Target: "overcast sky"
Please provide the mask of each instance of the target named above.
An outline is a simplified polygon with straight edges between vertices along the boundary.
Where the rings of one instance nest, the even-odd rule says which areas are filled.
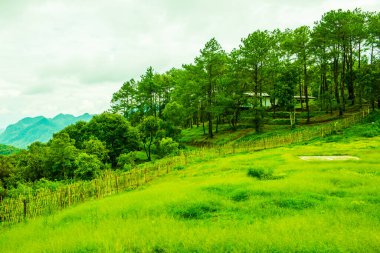
[[[237,47],[241,39],[257,29],[295,28],[301,25],[311,25],[330,9],[353,9],[357,7],[370,11],[380,11],[380,0],[223,0],[80,0],[0,0],[0,129],[24,117],[41,115],[51,117],[63,112],[78,115],[86,112],[95,114],[107,110],[113,93],[119,89],[123,82],[132,78],[138,78],[150,65],[158,72],[163,72],[173,67],[179,67],[184,63],[190,63],[209,39],[215,37],[227,51]]]

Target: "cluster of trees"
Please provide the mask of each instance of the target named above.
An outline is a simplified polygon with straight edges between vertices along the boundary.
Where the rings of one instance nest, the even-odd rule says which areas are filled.
[[[370,103],[374,108],[376,100],[380,98],[380,13],[369,13],[356,9],[352,11],[329,11],[312,28],[303,26],[293,30],[256,31],[241,40],[240,46],[227,54],[215,38],[207,42],[193,63],[184,65],[179,69],[174,69],[162,74],[156,73],[150,66],[140,80],[128,80],[113,96],[111,103],[111,111],[95,116],[88,122],[79,122],[66,128],[57,134],[47,143],[34,143],[24,150],[10,156],[0,156],[0,195],[22,183],[42,180],[87,180],[97,176],[105,169],[119,169],[128,170],[138,162],[142,150],[146,155],[146,160],[152,160],[152,154],[161,157],[178,152],[178,138],[181,127],[203,126],[203,130],[211,138],[222,122],[228,122],[232,128],[237,128],[244,107],[258,133],[261,129],[265,110],[262,93],[269,93],[271,100],[273,115],[279,110],[295,112],[295,95],[299,96],[301,109],[306,111],[309,122],[311,106],[321,111],[332,112],[336,110],[343,116],[348,105]],[[309,100],[310,95],[317,97],[317,103],[312,106]]]
[[[19,152],[20,150],[21,149],[15,148],[15,147],[2,144],[0,144],[0,155],[8,155]]]
[[[256,31],[243,38],[238,48],[227,54],[215,38],[207,42],[193,63],[184,65],[179,69],[173,69],[163,74],[155,73],[150,66],[140,80],[131,80],[124,83],[120,90],[114,94],[111,103],[112,111],[121,114],[133,124],[138,124],[142,118],[149,116],[162,118],[176,126],[189,127],[202,124],[206,133],[205,121],[208,125],[208,134],[211,138],[221,122],[229,122],[234,129],[240,119],[242,108],[250,108],[252,123],[257,131],[261,130],[265,109],[262,96],[264,92],[270,94],[273,113],[275,115],[277,109],[293,112],[296,102],[294,97],[299,96],[301,109],[307,112],[307,122],[309,122],[311,106],[309,97],[312,95],[318,99],[314,106],[317,110],[329,112],[336,110],[343,116],[348,105],[370,103],[373,108],[380,95],[380,13],[369,13],[356,9],[352,11],[331,11],[323,15],[320,21],[316,22],[314,27],[303,26],[293,30]]]
[[[178,144],[175,140],[180,132],[171,129],[166,122],[154,117],[147,117],[135,128],[121,115],[109,113],[105,113],[95,116],[88,123],[81,121],[67,127],[58,133],[47,143],[36,142],[30,145],[27,150],[23,150],[16,154],[9,156],[0,156],[0,195],[6,195],[6,191],[16,188],[25,183],[43,180],[57,181],[76,180],[87,180],[97,177],[104,169],[112,169],[129,170],[140,162],[151,159],[153,151],[159,158],[178,153]],[[141,150],[145,151],[147,159],[140,156]]]

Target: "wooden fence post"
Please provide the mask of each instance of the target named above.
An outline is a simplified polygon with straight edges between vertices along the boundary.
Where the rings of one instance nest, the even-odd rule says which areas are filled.
[[[25,197],[23,200],[23,212],[24,222],[26,220],[27,214],[27,201]]]
[[[119,191],[118,181],[118,177],[119,176],[115,175],[115,179],[116,189],[116,193],[120,192]]]
[[[68,190],[68,205],[70,208],[71,204],[71,188],[69,185]]]

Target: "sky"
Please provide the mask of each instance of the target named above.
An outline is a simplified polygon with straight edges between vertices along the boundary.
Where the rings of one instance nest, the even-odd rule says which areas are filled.
[[[215,37],[227,52],[238,47],[242,38],[258,29],[263,30],[294,28],[304,25],[312,26],[326,12],[333,9],[352,9],[359,7],[366,11],[380,11],[379,0],[250,0],[193,0],[189,1],[177,0],[0,0],[0,129],[25,117],[43,116],[52,117],[60,113],[79,115],[85,113],[97,114],[109,109],[112,94],[118,90],[124,82],[132,78],[138,79],[150,65],[160,73],[193,61],[208,40]]]

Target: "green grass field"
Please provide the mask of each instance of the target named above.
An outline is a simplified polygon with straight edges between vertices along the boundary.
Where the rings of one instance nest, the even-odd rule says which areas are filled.
[[[138,190],[127,192],[100,200],[85,203],[58,213],[26,222],[1,231],[0,240],[0,252],[269,252],[378,252],[380,245],[380,136],[363,137],[357,129],[364,131],[362,125],[347,131],[341,136],[318,140],[305,144],[251,153],[238,154],[207,161],[192,161],[185,167],[151,182]],[[360,157],[359,161],[326,161],[312,162],[299,159],[299,155],[350,155]],[[248,171],[262,171],[270,173],[268,177],[257,178],[248,176]],[[365,131],[372,127],[367,125]]]

